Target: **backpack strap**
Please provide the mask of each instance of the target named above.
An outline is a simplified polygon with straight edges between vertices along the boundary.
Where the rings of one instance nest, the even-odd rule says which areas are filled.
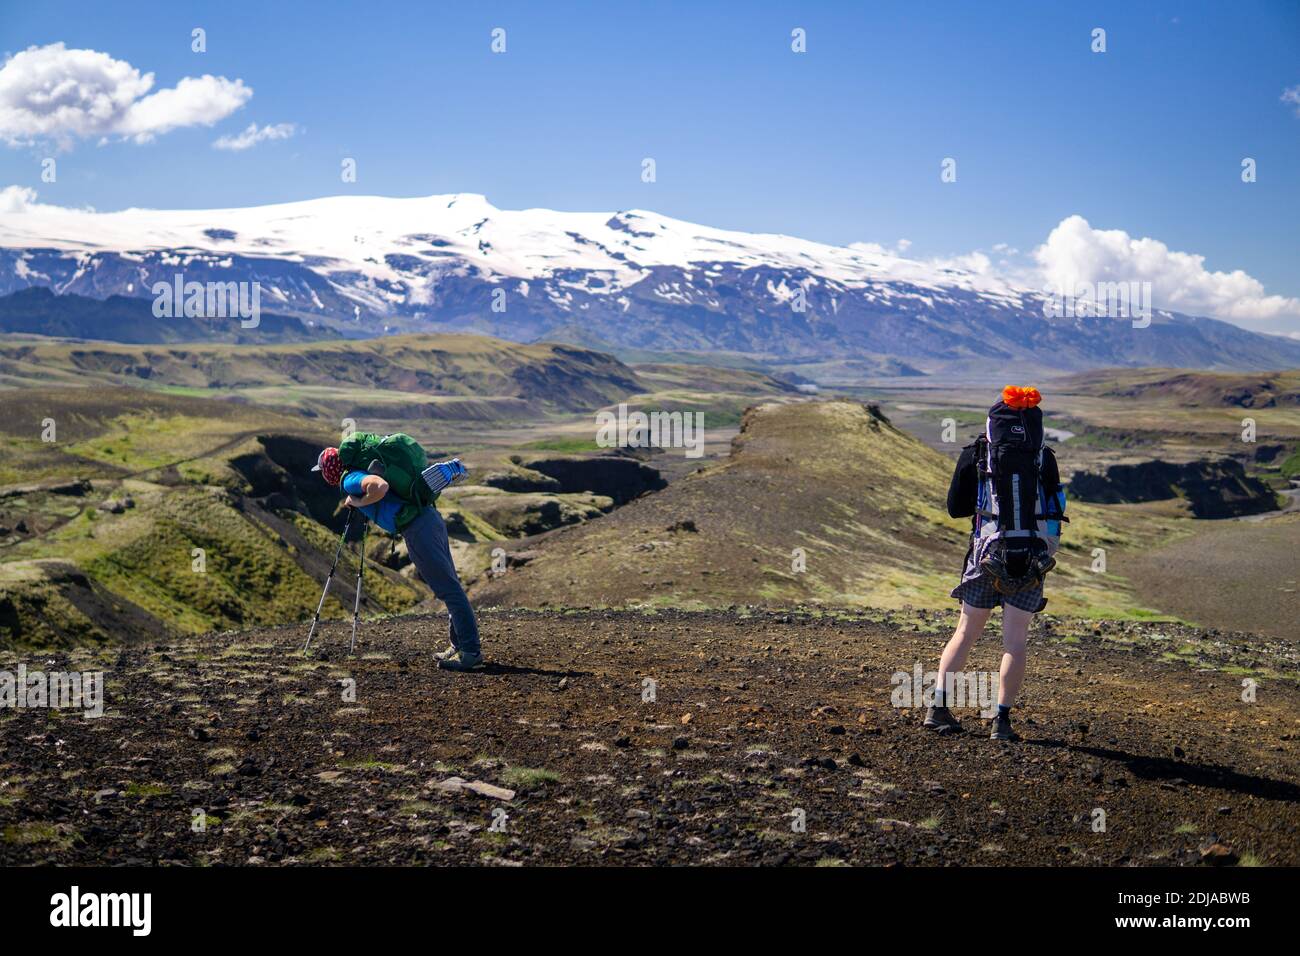
[[[975,510],[972,516],[972,536],[979,537],[983,520],[991,520],[996,517],[989,508],[988,500],[988,442],[985,434],[981,434],[972,442],[974,465],[976,472],[976,497]]]

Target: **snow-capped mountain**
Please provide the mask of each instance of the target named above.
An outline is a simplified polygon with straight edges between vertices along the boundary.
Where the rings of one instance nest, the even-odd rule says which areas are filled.
[[[1110,365],[1264,368],[1300,364],[1300,343],[1252,333],[1222,322],[1155,311],[1151,328],[1135,330],[1127,318],[1044,318],[1041,295],[988,276],[928,264],[855,246],[837,247],[780,235],[724,231],[638,210],[610,214],[496,209],[481,195],[459,194],[410,199],[347,196],[250,208],[202,211],[129,210],[107,213],[35,205],[0,218],[0,295],[34,285],[100,298],[116,295],[147,297],[156,282],[258,281],[264,310],[336,324],[360,333],[465,330],[521,341],[556,339],[591,345],[666,350],[731,350],[787,360],[894,356],[924,368],[979,356],[996,365],[1017,359],[1065,369]]]

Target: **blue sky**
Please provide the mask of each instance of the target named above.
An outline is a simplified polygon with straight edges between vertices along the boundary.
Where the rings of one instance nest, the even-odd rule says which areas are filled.
[[[114,208],[248,205],[349,192],[394,195],[481,191],[497,206],[597,210],[640,207],[725,228],[782,232],[838,244],[911,240],[909,256],[946,256],[1005,245],[1031,251],[1068,215],[1205,257],[1206,270],[1249,272],[1272,295],[1299,298],[1300,106],[1282,102],[1283,90],[1300,86],[1300,3],[660,3],[72,3],[0,4],[0,54],[53,43],[99,51],[155,76],[155,90],[206,74],[241,80],[254,95],[215,125],[174,128],[146,142],[90,136],[54,148],[49,141],[0,143],[0,186],[32,186],[43,203]],[[294,124],[294,135],[240,151],[214,150],[213,141],[250,125]],[[57,157],[58,182],[41,183],[41,158]],[[341,158],[357,159],[357,183],[340,183]],[[1258,161],[1258,182],[1240,182],[1242,157]],[[957,159],[957,183],[940,183],[940,162]],[[790,31],[806,28],[808,53],[792,53]],[[490,52],[490,30],[505,28],[507,53]],[[1092,28],[1106,29],[1107,53],[1090,52]],[[207,31],[207,53],[191,52],[191,28]],[[641,182],[642,158],[657,162],[657,182]],[[1300,319],[1283,317],[1281,329],[1300,329]]]

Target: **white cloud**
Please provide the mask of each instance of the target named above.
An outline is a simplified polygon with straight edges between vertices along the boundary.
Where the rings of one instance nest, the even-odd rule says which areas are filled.
[[[1295,86],[1284,89],[1280,98],[1282,102],[1294,108],[1294,112],[1297,117],[1300,117],[1300,83]]]
[[[964,254],[948,257],[933,258],[926,260],[928,264],[941,269],[950,269],[972,273],[977,275],[990,276],[994,274],[992,263],[988,256],[979,250]]]
[[[1206,270],[1204,256],[1171,250],[1162,242],[1151,238],[1134,238],[1122,230],[1096,230],[1081,216],[1073,214],[1060,222],[1033,254],[1043,281],[1053,288],[1070,288],[1080,282],[1150,282],[1155,306],[1194,315],[1208,315],[1235,321],[1265,321],[1300,315],[1300,299],[1266,294],[1262,284],[1242,270],[1223,272]]]
[[[64,207],[38,202],[38,192],[33,188],[17,185],[0,186],[0,214],[44,213],[58,215],[67,213],[76,214],[97,212],[93,206],[85,205],[78,207]]]
[[[242,80],[209,75],[182,78],[175,87],[152,92],[155,74],[143,73],[128,63],[91,49],[67,49],[62,42],[40,47],[31,47],[9,58],[0,68],[0,138],[14,146],[49,140],[66,149],[77,139],[120,137],[143,143],[176,128],[199,125],[210,126],[243,106],[254,93]]]
[[[30,188],[14,185],[0,188],[0,213],[9,214],[15,214],[25,212],[29,206],[34,205],[37,197],[36,191]]]
[[[247,150],[262,141],[288,139],[297,133],[296,125],[289,123],[282,123],[260,127],[253,123],[238,134],[233,136],[228,135],[220,137],[212,144],[214,148],[235,151]]]
[[[849,248],[868,254],[897,256],[893,269],[899,275],[906,275],[908,262],[928,270],[951,270],[968,274],[981,286],[1042,292],[1106,282],[1151,282],[1151,299],[1156,308],[1221,319],[1258,331],[1294,335],[1300,323],[1300,298],[1268,294],[1259,280],[1240,269],[1229,272],[1207,270],[1204,255],[1172,250],[1164,243],[1152,238],[1136,238],[1122,230],[1094,229],[1084,217],[1072,214],[1052,229],[1045,242],[1026,253],[1004,242],[962,254],[909,258],[901,257],[905,247],[868,242],[853,243]]]

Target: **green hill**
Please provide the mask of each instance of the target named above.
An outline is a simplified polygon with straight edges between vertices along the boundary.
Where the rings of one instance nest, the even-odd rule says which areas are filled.
[[[1188,371],[1180,369],[1150,368],[1146,369],[1103,369],[1076,374],[1056,381],[1052,386],[1065,392],[1103,397],[1142,400],[1173,400],[1182,405],[1220,407],[1254,408],[1300,407],[1300,370],[1246,373],[1227,373]]]
[[[31,287],[0,297],[0,332],[132,343],[154,343],[195,341],[241,343],[294,342],[338,338],[339,332],[318,324],[308,325],[299,318],[260,311],[255,327],[245,328],[237,317],[213,319],[180,315],[163,318],[155,317],[152,299],[114,295],[102,300],[73,294],[56,295],[47,287]]]
[[[895,427],[875,409],[848,401],[760,404],[747,412],[730,457],[594,522],[554,532],[526,544],[539,553],[525,565],[484,583],[473,592],[486,605],[721,607],[753,603],[775,605],[809,602],[841,606],[947,605],[966,548],[969,520],[949,518],[943,507],[953,462]],[[1165,530],[1163,521],[1143,516],[1116,516],[1096,507],[1073,505],[1066,543],[1048,592],[1054,612],[1120,617],[1137,609],[1123,577],[1091,573],[1091,548],[1117,550]],[[804,569],[799,571],[797,549],[802,549]]]
[[[474,335],[411,335],[368,340],[266,345],[205,344],[148,346],[105,343],[0,342],[0,387],[47,385],[131,385],[199,394],[236,396],[250,401],[319,410],[332,415],[341,409],[352,416],[493,419],[522,417],[549,411],[588,411],[645,389],[634,370],[604,353],[558,344],[520,344]]]

